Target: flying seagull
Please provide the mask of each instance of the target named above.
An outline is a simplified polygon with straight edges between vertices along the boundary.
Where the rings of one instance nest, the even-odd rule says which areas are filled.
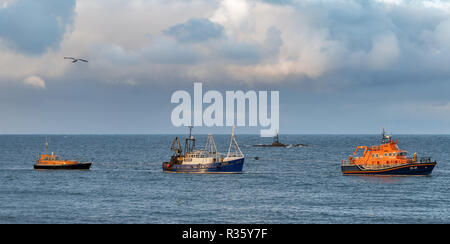
[[[64,57],[64,59],[68,59],[73,60],[72,63],[75,63],[79,61],[88,62],[87,60],[83,59],[79,59],[71,57]]]

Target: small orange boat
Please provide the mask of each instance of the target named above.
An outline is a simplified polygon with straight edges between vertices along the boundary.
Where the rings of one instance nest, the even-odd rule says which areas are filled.
[[[37,160],[35,166],[34,164],[34,169],[57,170],[86,170],[90,168],[92,164],[91,162],[87,163],[81,163],[77,161],[73,160],[64,160],[59,156],[54,154],[53,152],[50,154],[47,153],[48,145],[48,141],[46,141],[46,151],[44,154],[40,154],[40,158]]]
[[[422,158],[418,159],[416,152],[412,158],[407,158],[407,151],[400,150],[398,146],[398,141],[392,141],[392,135],[386,135],[383,128],[382,139],[382,145],[368,147],[366,146],[358,146],[351,157],[349,156],[348,160],[342,160],[341,163],[342,173],[345,175],[429,175],[437,164],[436,161],[432,161],[431,158]],[[356,157],[357,152],[361,149],[365,151],[361,157]]]

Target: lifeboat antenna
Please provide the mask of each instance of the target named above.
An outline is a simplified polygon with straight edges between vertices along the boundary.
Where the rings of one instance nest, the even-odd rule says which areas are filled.
[[[391,141],[392,137],[392,135],[386,135],[386,132],[384,128],[382,130],[382,144],[389,143]]]
[[[235,136],[235,130],[236,126],[233,126],[232,131],[232,132],[229,149],[228,152],[227,157],[235,156],[242,157],[243,155],[243,154],[238,144],[237,143]],[[231,154],[232,149],[233,147],[233,154]]]
[[[49,141],[47,136],[46,138],[45,147],[45,152],[47,155],[49,145]]]

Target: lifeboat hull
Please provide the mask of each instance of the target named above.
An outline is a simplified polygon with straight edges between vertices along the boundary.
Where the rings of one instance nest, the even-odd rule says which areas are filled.
[[[181,164],[171,165],[165,161],[162,166],[164,172],[171,173],[180,173],[203,174],[237,174],[242,173],[244,162],[244,158],[233,160],[227,162],[207,164],[200,164],[196,165],[188,164]]]
[[[34,165],[34,169],[45,170],[87,170],[91,168],[92,163],[77,163],[79,164],[61,165],[44,165],[36,164]]]
[[[366,169],[360,165],[356,165],[342,166],[342,173],[345,175],[430,175],[436,165],[436,162],[430,162],[432,163],[409,164],[393,167],[381,169]]]

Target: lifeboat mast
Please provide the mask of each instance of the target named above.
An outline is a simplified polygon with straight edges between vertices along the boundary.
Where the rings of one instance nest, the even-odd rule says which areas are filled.
[[[386,144],[390,142],[392,139],[392,135],[386,135],[386,132],[384,128],[382,130],[382,144]]]

